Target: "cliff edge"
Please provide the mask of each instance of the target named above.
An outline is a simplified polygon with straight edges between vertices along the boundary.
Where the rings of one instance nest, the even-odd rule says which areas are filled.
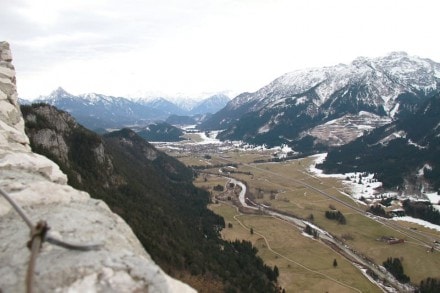
[[[24,131],[24,121],[17,102],[16,79],[9,44],[5,42],[0,42],[0,188],[8,193],[23,209],[34,223],[40,220],[46,220],[50,228],[49,232],[56,238],[73,243],[98,243],[103,245],[100,249],[91,251],[80,251],[70,250],[44,242],[36,263],[34,292],[196,292],[191,287],[166,275],[151,259],[129,227],[120,217],[110,211],[107,205],[99,200],[91,199],[89,194],[75,189],[67,185],[67,176],[62,173],[57,165],[45,157],[33,153],[29,145],[29,140]],[[25,223],[5,199],[0,196],[0,292],[25,292],[25,277],[30,255],[27,243],[30,239],[30,231]]]

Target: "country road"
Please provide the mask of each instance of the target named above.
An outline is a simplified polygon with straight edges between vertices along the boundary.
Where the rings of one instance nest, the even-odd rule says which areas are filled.
[[[253,205],[246,204],[250,200],[245,197],[246,193],[246,185],[238,180],[229,178],[229,182],[237,185],[241,187],[239,198],[240,204],[244,207],[251,209],[259,210],[267,214],[290,223],[304,230],[306,224],[318,229],[320,241],[328,246],[354,264],[363,268],[368,269],[375,273],[381,279],[386,280],[399,292],[414,292],[415,289],[410,285],[401,283],[394,278],[391,274],[377,266],[377,265],[362,257],[356,253],[346,245],[338,241],[329,233],[321,229],[306,221],[294,217],[259,204],[251,202]],[[389,223],[384,219],[374,218],[368,215],[365,211],[323,191],[303,181],[261,168],[253,164],[242,164],[244,165],[272,175],[281,177],[303,186],[311,190],[338,202],[360,214],[367,217],[403,234],[421,244],[427,247],[430,247],[427,242],[410,235],[399,226],[394,223]],[[394,292],[392,289],[381,284],[378,284],[384,292]]]
[[[244,163],[241,165],[251,168],[279,177],[297,184],[301,185],[306,188],[324,196],[333,200],[341,204],[357,213],[367,217],[397,232],[401,233],[415,241],[415,242],[425,246],[429,249],[433,246],[433,242],[440,240],[435,238],[430,235],[427,235],[418,231],[403,227],[399,225],[393,221],[386,219],[378,217],[373,216],[357,206],[351,204],[332,195],[301,180],[296,179],[285,175],[258,167],[258,164],[252,163],[253,164]],[[305,175],[314,178],[316,177],[304,172]],[[435,250],[440,251],[440,247],[434,247]],[[221,158],[226,161],[232,162],[232,160]],[[422,236],[425,239],[421,239]]]

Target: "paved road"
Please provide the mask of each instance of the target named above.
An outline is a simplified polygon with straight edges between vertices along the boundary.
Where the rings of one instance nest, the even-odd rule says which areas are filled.
[[[331,199],[358,213],[371,219],[395,231],[403,234],[417,243],[421,245],[426,246],[429,250],[433,245],[434,241],[440,241],[433,236],[422,233],[419,231],[408,229],[410,228],[403,227],[391,220],[373,216],[357,206],[351,204],[322,190],[307,183],[301,180],[262,168],[255,164],[242,163],[242,165],[276,176],[295,183],[303,186],[315,192]],[[316,178],[311,175],[303,173],[311,178]],[[435,250],[440,251],[440,247],[434,247]],[[234,161],[222,158],[224,160],[230,162]]]
[[[379,278],[387,280],[392,286],[400,292],[413,292],[414,288],[408,285],[401,284],[390,274],[369,261],[365,259],[356,253],[347,246],[334,239],[329,233],[318,228],[320,232],[319,237],[321,241],[345,257],[352,262],[357,264],[366,269],[367,268],[374,272]],[[391,229],[401,233],[421,244],[427,247],[431,247],[432,243],[426,240],[422,240],[410,234],[403,228],[397,224],[381,218],[372,216],[359,207],[350,204],[332,195],[301,180],[290,177],[265,169],[261,168],[254,164],[248,164],[244,163],[244,165],[258,170],[290,181],[303,186],[335,201],[349,208],[358,213],[363,215],[388,227]],[[308,224],[312,226],[314,225],[312,224],[297,218],[283,214],[258,204],[254,203],[254,206],[247,204],[245,196],[246,192],[246,185],[239,181],[231,178],[229,182],[239,185],[242,189],[239,196],[239,201],[244,207],[263,210],[268,214],[291,223],[299,227],[304,228]],[[428,237],[420,232],[410,230],[411,233],[420,234],[419,236]],[[391,292],[387,288],[382,287],[382,289]],[[231,162],[228,158],[223,160]]]

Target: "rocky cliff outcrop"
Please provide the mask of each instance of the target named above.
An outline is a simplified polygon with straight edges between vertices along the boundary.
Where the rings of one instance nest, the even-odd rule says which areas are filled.
[[[151,259],[129,227],[120,217],[111,212],[107,206],[100,200],[91,199],[87,193],[76,190],[68,185],[66,177],[55,163],[45,157],[32,153],[28,139],[24,132],[24,123],[17,101],[17,97],[14,68],[11,63],[12,58],[9,46],[6,42],[0,42],[0,187],[16,201],[30,217],[31,221],[46,220],[50,228],[49,233],[56,238],[75,243],[102,243],[101,249],[84,252],[65,249],[45,242],[37,260],[34,285],[37,292],[195,292],[189,286],[166,275]],[[30,237],[28,228],[18,215],[4,199],[0,197],[0,292],[24,292],[26,272],[30,253],[26,245]],[[49,137],[46,133],[42,139]]]

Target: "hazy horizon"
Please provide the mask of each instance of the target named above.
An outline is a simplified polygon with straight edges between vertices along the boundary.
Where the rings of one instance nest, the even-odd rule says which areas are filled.
[[[437,31],[436,14],[439,5],[433,1],[370,1],[358,2],[343,0],[331,1],[317,0],[302,2],[283,0],[270,1],[260,0],[205,0],[129,1],[104,0],[88,1],[22,0],[12,1],[0,0],[2,4],[0,15],[0,37],[10,43],[16,69],[19,96],[31,100],[41,95],[47,95],[60,86],[74,95],[93,92],[113,96],[133,97],[158,96],[199,96],[204,93],[228,92],[231,98],[242,92],[254,92],[282,74],[303,68],[330,66],[341,63],[348,64],[359,56],[374,58],[396,51],[404,51],[409,54],[440,61],[440,47],[434,40]]]

